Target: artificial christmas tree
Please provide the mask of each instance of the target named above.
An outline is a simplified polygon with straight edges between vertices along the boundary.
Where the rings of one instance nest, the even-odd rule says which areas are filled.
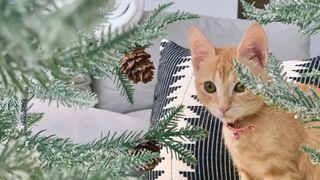
[[[191,129],[180,129],[175,127],[177,120],[180,116],[181,107],[173,108],[166,117],[146,133],[138,132],[127,132],[120,135],[110,134],[91,143],[81,144],[75,143],[68,139],[60,138],[56,136],[45,136],[40,132],[31,134],[31,126],[38,121],[41,121],[42,113],[29,113],[29,102],[34,97],[50,101],[55,101],[59,104],[77,108],[91,107],[98,101],[95,94],[78,90],[72,86],[72,78],[90,76],[96,78],[110,78],[114,80],[120,92],[129,102],[133,102],[132,87],[128,80],[120,71],[118,61],[126,54],[139,47],[146,47],[151,44],[152,40],[164,34],[166,25],[175,21],[196,18],[197,16],[189,13],[176,12],[159,20],[158,15],[173,3],[161,5],[152,12],[143,25],[126,28],[120,33],[105,32],[98,37],[91,31],[97,24],[98,18],[109,14],[114,6],[114,1],[99,0],[95,1],[82,0],[63,2],[65,1],[39,0],[15,1],[0,1],[0,63],[0,146],[0,178],[5,179],[123,179],[131,175],[132,170],[142,168],[159,158],[159,152],[149,151],[148,147],[136,150],[141,142],[152,139],[160,146],[165,146],[165,142],[176,143],[175,137],[186,138],[200,138],[205,136],[206,132],[199,128]],[[171,149],[182,156],[186,154],[186,149]],[[186,161],[193,160],[187,155]],[[168,128],[171,133],[167,133]]]

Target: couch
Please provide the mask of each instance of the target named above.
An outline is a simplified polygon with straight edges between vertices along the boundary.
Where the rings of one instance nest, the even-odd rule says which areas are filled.
[[[112,80],[77,80],[75,84],[80,88],[92,91],[98,94],[99,102],[96,106],[82,111],[64,107],[57,108],[55,105],[48,106],[48,103],[35,100],[31,111],[45,113],[44,118],[33,127],[34,132],[45,129],[44,134],[55,134],[61,137],[68,137],[77,142],[87,142],[93,140],[102,136],[109,131],[114,132],[116,131],[120,133],[126,130],[139,131],[145,131],[149,128],[150,122],[150,117],[152,109],[154,89],[157,82],[157,68],[159,56],[159,45],[160,39],[154,40],[154,45],[146,49],[151,55],[156,68],[154,80],[147,84],[139,84],[135,85],[135,104],[131,105],[120,96],[118,91],[113,84]],[[202,30],[203,33],[207,35],[210,41],[218,47],[235,44],[239,43],[243,33],[246,28],[251,22],[247,20],[227,19],[201,16],[201,18],[197,20],[176,23],[168,27],[168,35],[162,38],[169,39],[187,48],[187,28],[190,26],[195,26]],[[282,61],[308,58],[310,47],[310,36],[300,36],[297,27],[290,25],[285,25],[278,23],[273,23],[265,27],[269,40],[269,49]],[[146,11],[141,18],[140,23],[149,14]]]

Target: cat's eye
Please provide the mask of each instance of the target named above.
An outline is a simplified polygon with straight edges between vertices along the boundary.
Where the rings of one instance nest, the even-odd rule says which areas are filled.
[[[214,83],[210,81],[206,81],[204,84],[204,89],[205,87],[206,92],[211,93],[215,93],[216,91],[216,87]]]
[[[246,89],[244,85],[239,82],[238,82],[235,87],[235,91],[240,93],[245,91]]]

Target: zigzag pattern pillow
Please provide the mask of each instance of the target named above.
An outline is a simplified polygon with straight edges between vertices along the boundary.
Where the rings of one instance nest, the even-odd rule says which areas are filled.
[[[284,70],[289,81],[290,80],[295,81],[301,83],[312,85],[318,88],[320,88],[320,82],[318,78],[308,77],[302,77],[298,74],[303,73],[309,73],[315,70],[320,70],[320,56],[302,60],[295,60],[287,61],[283,62],[284,68]]]
[[[239,179],[235,168],[224,144],[221,131],[222,127],[222,123],[208,112],[199,102],[196,97],[196,90],[194,86],[193,72],[191,66],[190,51],[168,40],[163,40],[160,45],[160,53],[161,57],[159,61],[158,76],[158,81],[155,89],[154,102],[152,111],[151,124],[155,123],[157,119],[159,119],[172,107],[182,104],[186,107],[183,113],[186,117],[178,124],[181,128],[189,124],[200,126],[208,130],[209,134],[208,138],[204,140],[195,142],[183,142],[187,148],[193,152],[198,161],[198,165],[191,166],[173,158],[165,149],[161,150],[161,161],[157,167],[152,171],[148,173],[148,180],[235,180]],[[284,62],[286,72],[289,79],[304,83],[312,84],[319,87],[319,81],[314,79],[298,77],[300,72],[310,72],[315,68],[320,69],[319,61],[320,57],[315,58],[301,61],[290,61]]]

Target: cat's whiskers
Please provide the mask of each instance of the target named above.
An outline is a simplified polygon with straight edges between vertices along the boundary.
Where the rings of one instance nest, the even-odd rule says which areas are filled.
[[[265,114],[259,111],[258,111],[253,114],[256,115],[257,115],[263,118],[267,117],[266,116]]]

